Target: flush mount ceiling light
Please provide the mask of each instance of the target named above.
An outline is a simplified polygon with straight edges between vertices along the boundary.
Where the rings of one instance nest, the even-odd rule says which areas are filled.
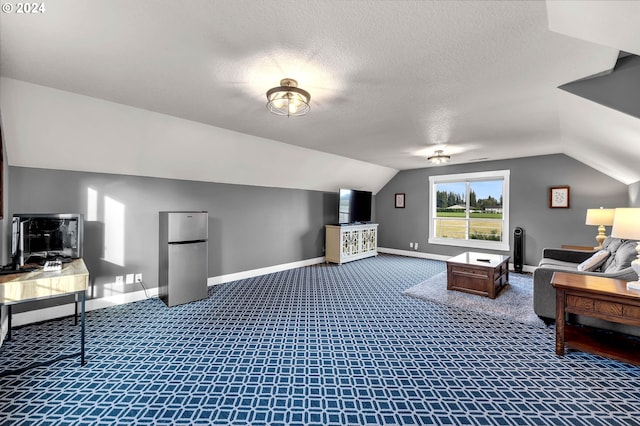
[[[310,109],[309,103],[310,101],[310,94],[306,91],[297,87],[298,85],[297,80],[286,78],[280,81],[280,86],[269,89],[266,93],[268,101],[266,105],[270,112],[278,115],[293,116],[298,116],[305,115]]]
[[[427,159],[433,163],[436,164],[440,164],[448,162],[450,160],[450,156],[449,155],[445,155],[443,154],[443,150],[436,150],[433,155],[428,157]]]

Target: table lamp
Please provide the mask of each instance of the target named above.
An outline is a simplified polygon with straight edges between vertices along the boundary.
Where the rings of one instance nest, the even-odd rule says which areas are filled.
[[[585,225],[591,225],[598,226],[598,233],[596,237],[597,242],[599,246],[593,247],[598,250],[602,249],[602,244],[606,237],[605,232],[605,226],[609,226],[613,225],[614,219],[614,215],[615,209],[604,209],[602,206],[598,209],[587,209],[586,220]]]
[[[636,249],[638,253],[638,257],[632,261],[631,266],[638,276],[640,277],[640,208],[616,208],[615,211],[614,220],[611,234],[613,237],[627,239],[638,240],[638,244]],[[627,282],[627,289],[640,290],[640,282],[638,281]]]

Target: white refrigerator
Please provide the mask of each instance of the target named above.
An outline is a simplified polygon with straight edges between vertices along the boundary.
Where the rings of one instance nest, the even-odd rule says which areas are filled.
[[[208,260],[208,213],[204,211],[160,211],[159,216],[159,297],[170,307],[203,299],[207,297]]]

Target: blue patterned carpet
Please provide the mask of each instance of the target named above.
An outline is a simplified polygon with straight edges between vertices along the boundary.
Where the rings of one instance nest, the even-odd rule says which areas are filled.
[[[445,269],[442,262],[386,255],[338,266],[321,264],[211,287],[209,299],[169,309],[157,298],[87,313],[87,365],[80,367],[76,358],[0,379],[0,424],[146,424],[163,425],[250,424],[337,424],[592,425],[640,425],[640,368],[574,351],[562,358],[555,356],[553,329],[540,329],[401,296],[402,291]],[[63,345],[71,352],[77,350],[77,339],[67,338],[73,320],[67,319],[14,329],[14,340],[3,345],[0,351],[3,368],[16,368],[56,352]]]

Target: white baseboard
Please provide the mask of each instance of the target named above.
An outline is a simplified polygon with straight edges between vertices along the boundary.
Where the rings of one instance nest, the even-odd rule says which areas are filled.
[[[451,256],[426,253],[409,250],[401,250],[397,249],[387,248],[378,247],[378,252],[381,253],[391,254],[412,257],[421,258],[444,261],[448,260]],[[536,267],[528,265],[523,265],[523,272],[527,272],[532,273],[535,271]],[[510,270],[514,270],[514,266],[512,262],[509,265]]]
[[[278,265],[208,278],[207,285],[211,286],[281,271],[322,263],[326,260],[323,256],[311,259]],[[75,307],[73,303],[61,305],[13,314],[12,317],[12,326],[19,326],[63,317],[73,315],[75,311]],[[143,290],[139,291],[124,293],[93,299],[87,299],[84,310],[89,311],[132,302],[143,300],[148,297]],[[6,318],[1,318],[5,320],[0,323],[0,335],[4,336],[6,332]],[[151,288],[147,290],[149,297],[157,297],[158,293],[158,288]]]
[[[208,278],[208,286],[212,286],[220,284],[254,277],[282,271],[321,263],[325,262],[325,257],[317,257],[317,258],[277,265],[229,274]]]
[[[537,269],[537,267],[528,265],[523,265],[523,272],[532,273]],[[510,263],[510,269],[513,269],[513,264]]]

